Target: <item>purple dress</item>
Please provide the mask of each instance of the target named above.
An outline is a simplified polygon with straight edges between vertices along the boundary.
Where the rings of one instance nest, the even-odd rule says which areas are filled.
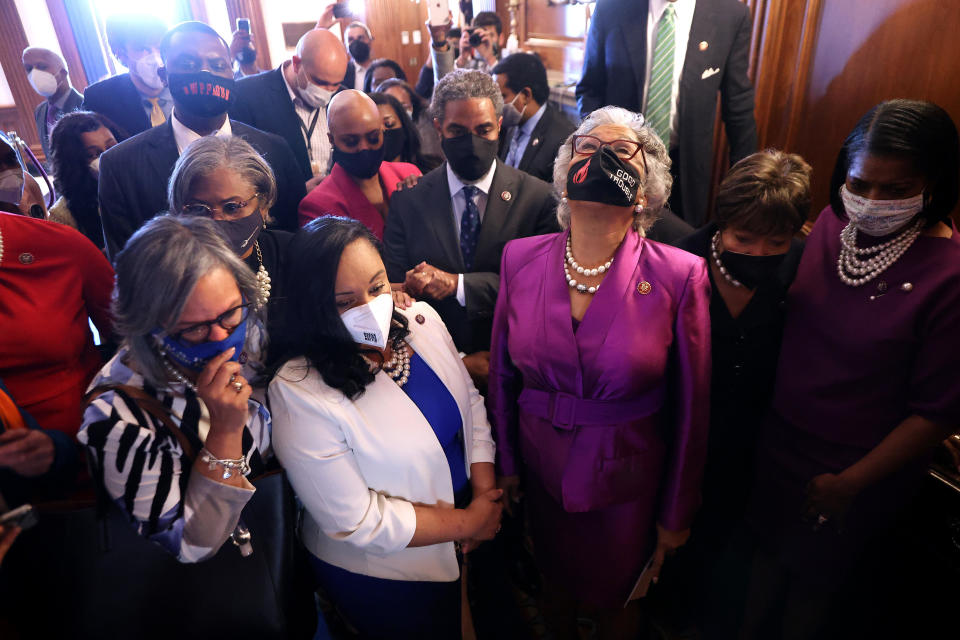
[[[873,281],[854,288],[840,282],[837,271],[841,229],[846,225],[829,207],[821,213],[809,237],[795,281],[787,297],[787,317],[772,409],[765,423],[758,453],[758,480],[750,516],[766,544],[792,572],[812,580],[837,581],[849,571],[871,539],[891,522],[922,478],[926,461],[919,461],[867,489],[856,498],[846,516],[842,535],[831,525],[816,533],[800,519],[806,485],[816,474],[840,472],[863,457],[907,417],[915,414],[942,424],[960,424],[960,376],[956,365],[960,356],[960,238],[955,228],[950,239],[922,235],[895,263]]]
[[[584,601],[604,607],[621,606],[654,547],[656,522],[673,531],[689,528],[698,505],[709,418],[710,349],[709,280],[703,259],[646,239],[631,230],[617,251],[614,263],[574,334],[568,288],[562,271],[567,233],[520,239],[508,243],[503,253],[500,290],[495,313],[490,369],[488,405],[496,435],[498,473],[524,475],[537,564],[548,577]]]

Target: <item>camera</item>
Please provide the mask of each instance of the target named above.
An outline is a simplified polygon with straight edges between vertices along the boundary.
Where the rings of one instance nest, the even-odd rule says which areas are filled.
[[[468,29],[469,37],[469,43],[471,47],[477,47],[481,45],[483,41],[483,32],[476,29]]]

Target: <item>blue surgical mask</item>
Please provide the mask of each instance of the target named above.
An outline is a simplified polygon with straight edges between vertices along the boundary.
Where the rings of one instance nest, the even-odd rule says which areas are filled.
[[[160,347],[165,356],[177,364],[189,370],[198,372],[202,370],[211,359],[234,346],[235,350],[230,360],[244,362],[246,357],[241,360],[246,340],[248,322],[244,321],[223,340],[215,342],[211,341],[199,343],[195,345],[186,346],[169,336],[160,337],[163,332],[158,329],[151,334],[160,341]]]

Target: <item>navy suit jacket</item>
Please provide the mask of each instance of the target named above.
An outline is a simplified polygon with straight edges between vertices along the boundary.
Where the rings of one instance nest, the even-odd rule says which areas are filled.
[[[100,160],[99,192],[100,212],[108,256],[113,261],[131,235],[145,222],[158,214],[168,210],[167,185],[179,155],[170,120],[164,124],[152,128],[117,145],[104,153]],[[297,206],[305,195],[305,186],[294,158],[287,144],[279,137],[231,120],[232,133],[243,138],[260,153],[271,167],[277,180],[278,199],[270,211],[277,228],[293,231],[297,228]]]
[[[516,168],[549,183],[553,184],[553,168],[559,149],[569,135],[574,131],[575,127],[568,117],[556,107],[548,103],[543,115],[532,131],[523,154]],[[505,161],[509,153],[510,145],[516,133],[517,125],[504,130],[503,139],[498,156]]]
[[[142,99],[128,73],[124,73],[106,78],[87,87],[84,91],[82,109],[96,112],[105,116],[120,128],[121,141],[151,128],[151,122],[144,109]]]
[[[711,176],[716,102],[719,91],[723,119],[730,146],[731,164],[757,150],[757,138],[754,112],[754,91],[747,74],[752,23],[748,7],[737,0],[697,0],[678,95],[678,165],[673,172],[679,176],[683,217],[694,226],[702,225],[706,217]],[[575,90],[582,117],[602,106],[615,105],[637,112],[641,111],[646,69],[648,2],[644,0],[598,0],[588,35],[582,77]]]

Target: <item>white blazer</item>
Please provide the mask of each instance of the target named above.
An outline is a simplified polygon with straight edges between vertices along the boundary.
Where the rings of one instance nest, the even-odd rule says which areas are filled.
[[[448,462],[431,426],[402,389],[383,370],[356,400],[350,401],[341,392],[326,385],[319,373],[300,358],[286,362],[269,386],[274,449],[306,511],[301,533],[305,547],[320,559],[351,572],[381,578],[415,581],[453,581],[460,576],[453,542],[408,549],[417,524],[413,503],[453,508],[454,494]],[[460,409],[468,478],[472,462],[494,462],[495,448],[483,403],[438,313],[426,303],[420,302],[401,312],[410,320],[408,342],[447,387]]]

